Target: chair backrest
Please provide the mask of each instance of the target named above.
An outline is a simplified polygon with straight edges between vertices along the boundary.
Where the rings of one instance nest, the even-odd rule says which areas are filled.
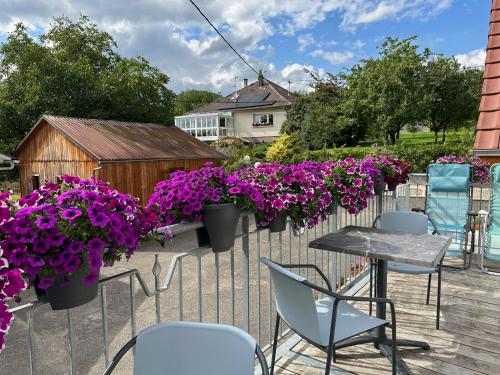
[[[489,212],[489,218],[490,218],[488,230],[488,250],[487,255],[490,259],[494,259],[500,262],[500,164],[494,164],[491,168],[491,192]]]
[[[290,328],[317,343],[322,343],[317,312],[313,290],[308,286],[304,284],[305,278],[291,272],[270,260],[266,258],[261,258],[261,262],[266,265],[269,269],[275,290],[277,312]]]
[[[134,375],[189,375],[196,374],[215,375],[254,374],[255,365],[254,358],[256,347],[256,343],[254,339],[242,330],[232,326],[187,322],[167,322],[155,325],[144,330],[137,336],[134,366]]]
[[[468,217],[467,215],[470,208],[470,176],[471,170],[469,164],[430,164],[427,171],[428,177],[428,183],[426,201],[426,213],[434,222],[442,235],[453,236],[456,240],[460,240],[463,232],[462,228],[467,224]]]
[[[428,216],[419,212],[403,211],[393,211],[389,212],[386,212],[381,215],[377,227],[381,229],[391,230],[417,234],[426,234],[428,231]]]

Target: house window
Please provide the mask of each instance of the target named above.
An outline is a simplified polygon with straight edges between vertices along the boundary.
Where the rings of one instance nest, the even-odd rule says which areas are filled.
[[[273,124],[273,115],[271,114],[254,114],[253,119],[253,126],[272,126]]]

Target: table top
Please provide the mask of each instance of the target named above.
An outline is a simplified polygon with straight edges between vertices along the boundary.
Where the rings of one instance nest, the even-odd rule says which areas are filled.
[[[452,239],[448,237],[428,234],[421,235],[356,226],[347,226],[337,232],[328,234],[310,242],[308,247],[324,250],[390,261],[394,261],[427,267],[433,267],[437,266],[451,243]]]

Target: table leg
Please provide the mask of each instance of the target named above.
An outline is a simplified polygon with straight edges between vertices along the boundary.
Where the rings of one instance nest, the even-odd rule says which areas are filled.
[[[386,298],[387,294],[387,261],[379,259],[377,263],[376,295],[377,298]],[[377,303],[376,316],[380,319],[386,320],[386,303]],[[386,339],[386,335],[385,326],[382,326],[375,329],[375,336],[381,341]],[[375,344],[375,346],[378,350],[378,344]]]

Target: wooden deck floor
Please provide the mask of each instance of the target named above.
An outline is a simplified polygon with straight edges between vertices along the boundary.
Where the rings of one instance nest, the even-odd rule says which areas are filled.
[[[413,276],[390,273],[389,278],[389,297],[395,302],[397,311],[398,338],[425,340],[431,345],[431,350],[401,349],[399,353],[414,374],[444,374],[448,375],[465,374],[500,374],[500,276],[483,274],[474,263],[470,270],[458,272],[443,272],[442,308],[441,313],[441,330],[435,330],[436,287],[437,281],[433,285],[430,305],[425,305],[427,275]],[[339,350],[336,366],[350,373],[359,374],[390,374],[390,362],[382,356],[370,344]],[[303,365],[298,357],[293,356],[289,358],[282,358],[278,363],[276,374],[324,374],[324,368],[317,368]],[[324,363],[326,356],[320,351],[302,341],[291,350],[295,353],[299,353],[307,360],[315,359]],[[363,295],[368,294],[365,286],[359,293]],[[332,374],[340,373],[333,370]]]

